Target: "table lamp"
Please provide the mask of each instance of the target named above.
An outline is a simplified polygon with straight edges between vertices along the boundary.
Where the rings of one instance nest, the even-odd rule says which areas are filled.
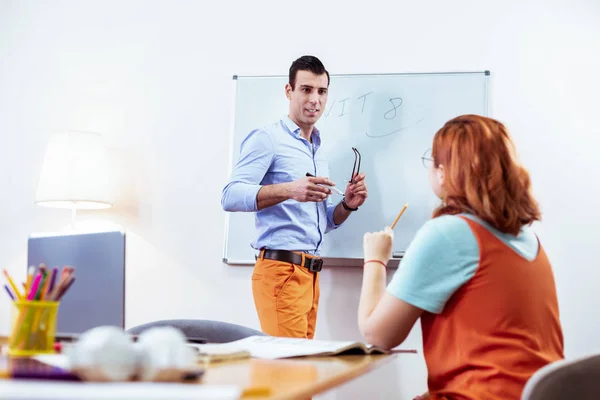
[[[35,203],[40,206],[71,209],[72,221],[72,227],[75,228],[76,209],[104,209],[112,206],[112,193],[110,174],[110,165],[102,136],[96,133],[76,131],[72,131],[53,135],[48,143],[37,189]]]

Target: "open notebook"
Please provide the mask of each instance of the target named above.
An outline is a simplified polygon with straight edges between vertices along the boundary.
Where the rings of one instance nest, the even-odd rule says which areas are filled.
[[[359,342],[345,341],[332,341],[274,337],[266,336],[253,336],[236,341],[223,344],[197,344],[192,346],[198,349],[199,353],[208,356],[212,353],[220,355],[229,352],[233,354],[243,352],[249,353],[251,357],[265,359],[275,359],[308,356],[329,356],[351,354],[381,354],[388,353],[389,351],[373,346],[363,344]]]

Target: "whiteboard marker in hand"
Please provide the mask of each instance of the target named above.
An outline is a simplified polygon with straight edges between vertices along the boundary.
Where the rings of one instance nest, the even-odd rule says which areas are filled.
[[[338,194],[342,196],[343,196],[346,194],[336,187],[332,186],[322,185],[326,187],[327,187]],[[312,174],[307,172],[306,175],[308,177],[316,177]]]

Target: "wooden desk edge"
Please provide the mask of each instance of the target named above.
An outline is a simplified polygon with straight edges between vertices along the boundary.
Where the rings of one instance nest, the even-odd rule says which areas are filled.
[[[283,394],[272,394],[264,397],[248,396],[242,396],[241,399],[257,399],[282,400],[309,399],[313,396],[321,394],[329,390],[339,387],[345,383],[365,374],[395,359],[400,353],[390,353],[388,354],[364,356],[375,359],[375,360],[353,369],[329,381],[317,382],[307,388]],[[335,356],[330,358],[340,359],[346,356]]]

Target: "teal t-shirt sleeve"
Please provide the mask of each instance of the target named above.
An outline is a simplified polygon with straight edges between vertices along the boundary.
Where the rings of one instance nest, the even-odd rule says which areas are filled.
[[[460,217],[447,215],[430,220],[419,230],[406,252],[395,274],[387,287],[387,291],[392,295],[423,310],[433,313],[440,313],[451,296],[475,274],[479,260],[479,247],[476,239],[467,222]]]

